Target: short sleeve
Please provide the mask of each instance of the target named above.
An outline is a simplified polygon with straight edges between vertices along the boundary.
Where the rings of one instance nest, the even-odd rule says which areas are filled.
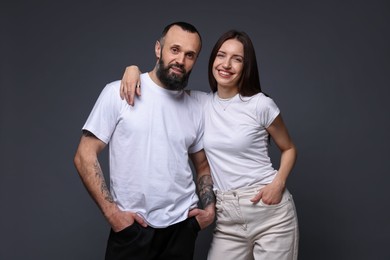
[[[121,82],[117,81],[109,84],[105,86],[95,104],[87,120],[82,129],[87,130],[94,134],[98,138],[105,143],[108,144],[112,134],[115,129],[120,113],[122,104],[121,100],[119,96],[119,87]]]
[[[199,102],[201,103],[202,107],[204,107],[208,99],[212,97],[212,93],[208,93],[200,91],[194,90],[190,90],[190,96],[194,98]]]
[[[199,101],[201,101],[197,99],[197,101],[192,108],[193,112],[197,114],[197,122],[196,138],[193,143],[189,148],[189,153],[195,153],[203,149],[203,145],[204,125],[204,119],[203,106]],[[202,94],[206,95],[206,93],[200,92],[198,92]],[[192,94],[191,97],[193,97]]]
[[[275,119],[280,113],[280,111],[278,107],[274,101],[271,98],[267,97],[263,94],[262,93],[259,97],[257,104],[257,110],[256,108],[258,123],[259,121],[260,125],[266,128],[270,126]]]

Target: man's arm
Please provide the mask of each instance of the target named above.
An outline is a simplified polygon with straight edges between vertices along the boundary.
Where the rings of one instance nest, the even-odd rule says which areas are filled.
[[[104,148],[106,144],[97,138],[91,133],[84,130],[74,159],[74,163],[79,174],[87,190],[98,206],[114,231],[117,232],[133,224],[134,220],[139,221],[141,225],[145,225],[143,219],[134,213],[121,211],[113,199],[107,187],[98,159],[98,155]]]
[[[215,216],[215,195],[213,191],[213,185],[208,162],[204,150],[198,152],[193,154],[190,154],[190,158],[195,168],[197,174],[196,183],[198,194],[204,210],[198,209],[191,210],[188,217],[195,216],[201,228],[202,229],[213,223]]]

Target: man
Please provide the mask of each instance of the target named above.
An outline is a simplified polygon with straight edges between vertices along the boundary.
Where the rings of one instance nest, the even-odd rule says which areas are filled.
[[[197,232],[213,222],[215,214],[215,200],[209,168],[202,144],[203,126],[202,111],[196,101],[183,91],[201,48],[201,38],[195,27],[182,21],[167,25],[155,46],[157,61],[153,71],[140,75],[144,98],[140,98],[136,107],[130,106],[117,95],[120,85],[119,81],[108,84],[101,93],[83,129],[83,133],[74,160],[75,165],[84,184],[111,226],[111,230],[106,249],[106,259],[192,259]],[[108,190],[97,157],[109,143],[110,161],[110,193]],[[191,171],[188,161],[189,156],[197,173],[196,184],[204,210],[196,208],[198,201]]]

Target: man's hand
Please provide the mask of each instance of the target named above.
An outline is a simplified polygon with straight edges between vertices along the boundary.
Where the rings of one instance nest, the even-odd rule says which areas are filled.
[[[195,217],[201,229],[203,229],[205,228],[214,222],[215,216],[215,205],[213,204],[211,205],[210,205],[203,210],[198,208],[193,209],[189,211],[188,217]]]
[[[114,232],[118,232],[132,225],[135,221],[139,223],[142,227],[147,227],[147,225],[143,218],[137,214],[133,212],[128,212],[119,210],[107,217],[107,219],[112,228]]]

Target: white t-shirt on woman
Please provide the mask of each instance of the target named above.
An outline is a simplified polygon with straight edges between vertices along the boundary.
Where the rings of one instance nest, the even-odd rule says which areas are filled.
[[[210,166],[214,183],[214,190],[225,191],[232,190],[257,184],[267,184],[272,181],[277,172],[273,167],[268,152],[268,133],[266,129],[281,112],[273,100],[262,93],[257,94],[251,97],[243,97],[238,94],[230,99],[222,99],[218,97],[217,93],[205,93],[197,91],[191,91],[191,96],[193,96],[203,103],[205,123],[204,137],[203,140],[204,147]]]

